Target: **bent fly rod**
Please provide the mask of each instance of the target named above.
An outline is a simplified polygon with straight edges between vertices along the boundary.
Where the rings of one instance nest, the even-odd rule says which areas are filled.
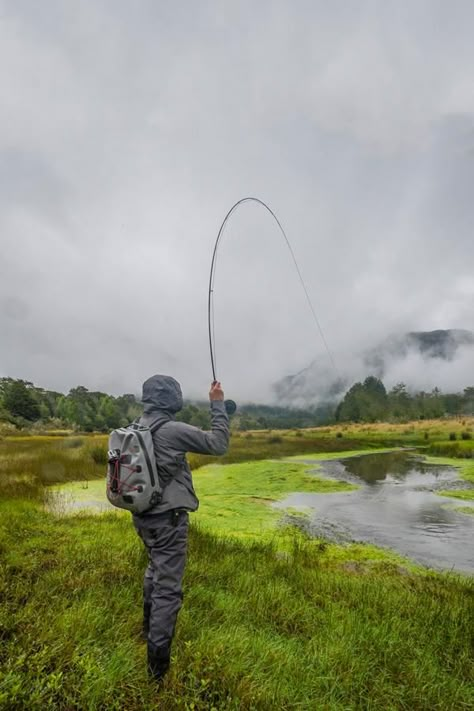
[[[244,197],[236,202],[227,213],[219,229],[214,247],[212,258],[209,280],[208,299],[208,330],[211,364],[213,381],[217,381],[216,371],[215,348],[214,298],[214,284],[216,268],[218,248],[225,230],[228,221],[236,209],[245,203],[253,202],[263,207],[271,216],[277,225],[280,232],[283,237],[288,248],[307,301],[312,317],[326,350],[332,366],[337,374],[337,370],[331,353],[326,340],[303,278],[290,242],[278,218],[271,208],[263,201],[255,197]],[[225,400],[227,414],[233,414],[237,407],[235,402],[231,400]]]

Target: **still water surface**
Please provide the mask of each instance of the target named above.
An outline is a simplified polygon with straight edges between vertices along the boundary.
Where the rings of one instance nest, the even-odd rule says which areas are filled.
[[[309,531],[315,535],[325,535],[336,540],[353,540],[369,542],[392,549],[430,567],[474,573],[474,516],[456,512],[452,506],[470,506],[471,502],[438,496],[435,491],[466,486],[465,482],[459,481],[457,471],[451,467],[429,465],[412,455],[405,453],[374,454],[322,463],[318,474],[356,483],[361,487],[356,491],[328,494],[295,493],[274,505],[279,508],[310,508]]]

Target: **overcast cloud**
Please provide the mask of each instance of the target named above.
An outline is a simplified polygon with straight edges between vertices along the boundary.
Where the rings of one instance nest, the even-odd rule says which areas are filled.
[[[139,391],[142,380],[155,372],[171,373],[181,381],[186,395],[204,396],[210,379],[206,316],[208,271],[216,233],[227,210],[240,196],[257,195],[272,207],[287,230],[338,369],[344,371],[355,354],[392,333],[440,328],[473,328],[474,186],[474,5],[468,0],[341,1],[179,2],[85,0],[81,2],[6,0],[0,3],[0,69],[2,92],[0,115],[0,374],[29,379],[44,387],[66,390],[78,384],[112,392]],[[245,205],[228,226],[219,256],[215,296],[218,373],[229,395],[239,400],[268,398],[271,383],[316,359],[327,364],[328,357],[314,325],[285,246],[268,215],[253,205]],[[429,374],[416,358],[400,369],[400,378],[412,382],[416,371],[449,388],[472,384],[472,359],[464,353],[458,363]]]

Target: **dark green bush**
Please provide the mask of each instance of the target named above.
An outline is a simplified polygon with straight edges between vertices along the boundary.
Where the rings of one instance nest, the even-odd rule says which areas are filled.
[[[106,465],[108,460],[107,451],[105,448],[95,445],[90,450],[90,455],[95,464],[102,465]]]
[[[461,434],[462,441],[463,440],[471,440],[472,438],[472,434],[468,431],[463,431]]]
[[[451,432],[450,434],[449,432],[449,440],[451,441],[455,441],[457,439],[456,434],[455,432]]]

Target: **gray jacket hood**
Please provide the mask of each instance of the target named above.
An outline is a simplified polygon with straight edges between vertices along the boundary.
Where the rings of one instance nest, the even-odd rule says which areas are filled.
[[[180,385],[175,379],[170,376],[162,375],[154,375],[145,381],[143,385],[143,392],[142,401],[144,405],[144,413],[159,410],[174,414],[182,409],[183,403],[182,393]]]

